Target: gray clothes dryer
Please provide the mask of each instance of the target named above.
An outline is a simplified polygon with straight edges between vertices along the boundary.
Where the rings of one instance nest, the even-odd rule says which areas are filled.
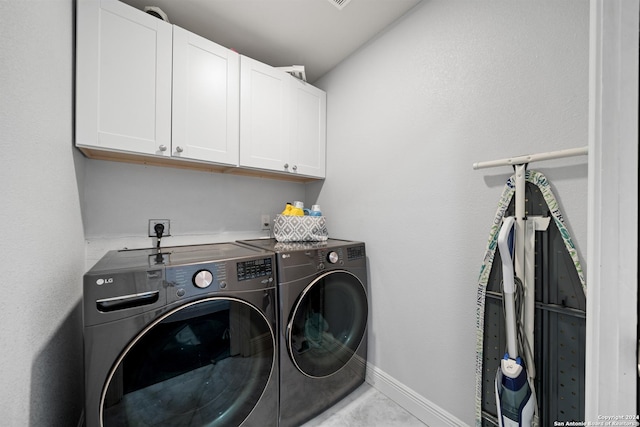
[[[277,426],[278,376],[276,327],[275,262],[273,253],[232,243],[218,244],[162,248],[161,253],[154,249],[114,251],[107,253],[84,277],[84,297],[85,418],[87,427],[149,425],[190,426]]]
[[[279,307],[280,417],[280,427],[298,426],[335,404],[364,382],[366,370],[367,352],[367,327],[368,309],[365,243],[331,239],[322,243],[279,243],[272,239],[258,239],[240,242],[276,252],[278,284],[277,289]]]

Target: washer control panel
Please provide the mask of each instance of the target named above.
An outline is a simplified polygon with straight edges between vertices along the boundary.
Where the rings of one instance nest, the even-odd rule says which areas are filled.
[[[223,283],[226,283],[227,273],[226,262],[211,263],[188,265],[172,267],[168,267],[165,274],[167,283],[175,288],[179,297],[198,294],[200,290],[215,291],[224,288]]]
[[[272,258],[266,258],[262,259],[259,259],[237,262],[237,279],[239,282],[260,277],[271,276],[273,273],[273,262]]]
[[[169,302],[190,297],[218,292],[251,290],[275,286],[273,275],[273,257],[240,260],[232,260],[167,267],[165,274],[167,289],[167,297]]]

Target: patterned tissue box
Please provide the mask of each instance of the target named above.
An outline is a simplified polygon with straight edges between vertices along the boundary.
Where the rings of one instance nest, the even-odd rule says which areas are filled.
[[[326,226],[326,220],[324,216],[293,216],[277,215],[274,224],[274,233],[275,237],[278,242],[323,242],[328,240],[328,232]]]

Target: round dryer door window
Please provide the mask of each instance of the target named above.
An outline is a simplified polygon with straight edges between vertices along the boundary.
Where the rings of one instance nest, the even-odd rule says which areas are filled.
[[[100,411],[104,426],[146,426],[157,425],[180,426],[225,426],[241,424],[258,402],[269,380],[274,365],[275,345],[273,330],[269,322],[258,309],[246,302],[232,298],[209,298],[182,306],[157,320],[136,337],[119,358],[111,372],[103,392]]]
[[[368,306],[365,288],[361,281],[354,275],[348,272],[339,270],[327,273],[314,280],[301,294],[291,313],[287,327],[287,343],[289,354],[297,368],[305,375],[317,378],[330,376],[346,365],[354,356],[366,332]]]

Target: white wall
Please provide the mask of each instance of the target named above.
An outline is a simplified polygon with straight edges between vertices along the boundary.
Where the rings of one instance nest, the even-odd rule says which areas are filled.
[[[147,235],[148,219],[171,219],[171,236],[162,240],[162,246],[229,241],[267,236],[267,232],[260,231],[261,214],[269,214],[271,218],[282,211],[286,202],[305,199],[305,184],[279,180],[159,167],[94,160],[86,160],[86,170],[82,180],[84,185],[82,201],[87,247],[87,267],[91,267],[106,251],[111,249],[151,247],[154,243]]]
[[[75,165],[73,150],[73,4],[72,0],[31,1],[3,0],[0,4],[0,251],[0,286],[2,290],[0,301],[0,410],[3,426],[71,426],[77,424],[82,408],[83,382],[82,350],[81,283],[84,266],[83,233]]]
[[[317,82],[328,94],[327,181],[310,186],[307,199],[317,199],[331,220],[333,236],[366,241],[369,260],[371,310],[369,351],[370,361],[377,369],[463,422],[474,423],[475,329],[477,280],[490,225],[505,181],[511,173],[509,168],[472,171],[473,162],[588,145],[589,3],[584,1],[457,1],[433,0],[420,3],[413,11]],[[552,160],[531,166],[549,177],[583,262],[586,257],[587,158]]]

